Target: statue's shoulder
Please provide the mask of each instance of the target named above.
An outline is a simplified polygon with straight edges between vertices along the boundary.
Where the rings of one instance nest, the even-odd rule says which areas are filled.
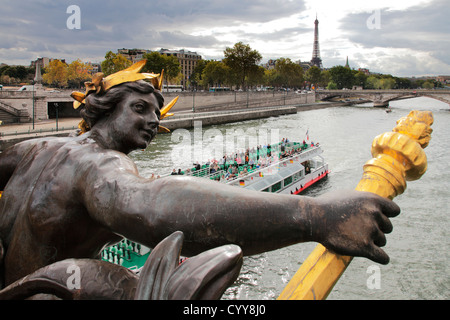
[[[78,149],[74,148],[73,151],[77,152],[80,160],[86,163],[90,163],[96,167],[106,170],[123,169],[136,171],[136,165],[132,159],[127,155],[121,152],[111,149],[106,149],[100,146],[96,143],[85,143]]]

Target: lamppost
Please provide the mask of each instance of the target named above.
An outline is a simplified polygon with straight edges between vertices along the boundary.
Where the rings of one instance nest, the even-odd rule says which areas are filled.
[[[193,99],[192,112],[195,113],[195,99],[196,83],[195,81],[191,81],[190,76],[188,78],[192,88],[193,94]]]
[[[35,64],[35,77],[32,82],[33,86],[33,127],[33,131],[35,128],[35,84],[41,84],[42,80],[40,65],[38,59]]]
[[[58,133],[58,103],[54,103],[55,108],[56,112],[56,130]]]
[[[247,109],[249,106],[249,90],[247,86],[247,102],[246,100],[247,104]]]
[[[32,125],[33,131],[35,128],[35,81],[32,81],[33,88],[32,93]]]

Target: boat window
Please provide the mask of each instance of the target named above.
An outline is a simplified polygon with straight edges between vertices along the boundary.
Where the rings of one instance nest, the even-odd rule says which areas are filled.
[[[270,192],[270,188],[271,187],[267,188],[261,191],[264,192]]]
[[[281,189],[281,185],[282,181],[279,181],[279,182],[273,185],[272,184],[272,188],[271,192],[274,193],[280,190]]]
[[[288,178],[284,179],[284,186],[286,186],[290,185],[293,181],[293,176],[289,176],[291,177],[286,177]]]

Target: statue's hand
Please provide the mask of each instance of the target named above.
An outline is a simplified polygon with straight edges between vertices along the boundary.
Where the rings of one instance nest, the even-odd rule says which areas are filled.
[[[380,248],[386,244],[386,240],[385,233],[390,233],[393,228],[391,223],[388,217],[395,217],[400,213],[400,209],[393,201],[381,197],[372,193],[355,191],[333,192],[317,198],[320,205],[320,209],[314,212],[312,217],[313,225],[313,232],[315,239],[327,248],[341,255],[365,257],[382,264],[387,264],[389,261],[389,256]]]

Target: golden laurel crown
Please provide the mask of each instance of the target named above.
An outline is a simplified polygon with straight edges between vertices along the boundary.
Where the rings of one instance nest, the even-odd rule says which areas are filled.
[[[162,87],[164,69],[160,74],[148,73],[140,73],[140,71],[145,65],[147,61],[146,60],[142,60],[125,69],[105,77],[103,73],[96,73],[90,82],[85,82],[86,89],[85,93],[79,92],[72,92],[71,97],[75,100],[73,107],[76,109],[85,104],[85,100],[88,95],[92,93],[100,94],[106,92],[113,87],[123,83],[144,80],[149,80],[157,90],[161,91]],[[167,113],[176,103],[179,97],[177,96],[168,104],[163,107],[160,111],[161,115],[160,120],[173,115],[173,113]],[[79,129],[81,129],[81,133],[84,133],[90,130],[86,122],[82,120],[79,125]],[[170,130],[162,126],[159,126],[159,132],[170,132]]]

